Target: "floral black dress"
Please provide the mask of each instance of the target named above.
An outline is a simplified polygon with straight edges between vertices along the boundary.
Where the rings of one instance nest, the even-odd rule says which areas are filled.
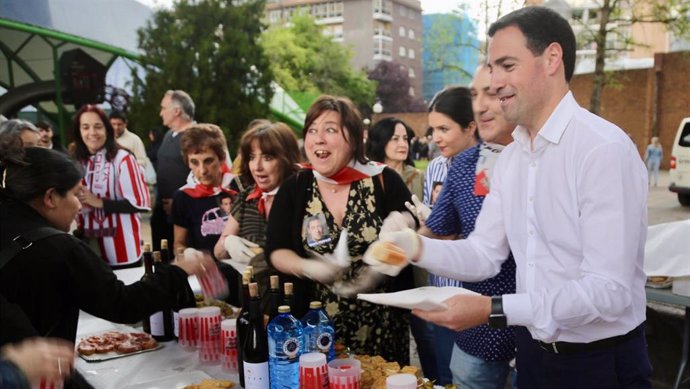
[[[402,365],[409,365],[409,315],[407,311],[387,306],[373,304],[354,298],[350,299],[337,296],[325,286],[317,283],[314,297],[322,303],[335,325],[336,337],[357,354],[380,355],[390,361],[396,361]],[[351,183],[346,211],[341,226],[337,225],[322,199],[315,179],[312,183],[311,196],[307,200],[302,239],[305,250],[310,250],[323,254],[333,252],[343,228],[348,230],[348,246],[352,264],[343,276],[342,281],[352,280],[365,265],[361,259],[368,246],[378,238],[378,232],[382,224],[382,219],[376,211],[376,202],[372,177]],[[308,238],[307,221],[318,217],[322,222],[323,236],[317,243]],[[386,287],[386,281],[382,283],[368,293],[383,293],[392,291]]]

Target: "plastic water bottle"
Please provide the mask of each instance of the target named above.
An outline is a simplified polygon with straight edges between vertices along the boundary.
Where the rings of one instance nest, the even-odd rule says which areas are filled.
[[[269,349],[269,365],[270,389],[293,389],[299,387],[299,358],[304,350],[303,335],[303,330],[301,322],[291,315],[289,306],[284,305],[279,307],[279,314],[267,326]]]
[[[325,354],[329,362],[334,359],[335,355],[334,349],[335,341],[335,332],[333,323],[322,307],[321,301],[312,301],[310,304],[310,310],[302,319],[302,324],[304,328],[304,339],[305,343],[304,352],[319,352]]]

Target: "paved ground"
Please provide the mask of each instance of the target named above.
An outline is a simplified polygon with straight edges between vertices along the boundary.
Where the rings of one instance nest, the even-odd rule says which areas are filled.
[[[653,387],[661,389],[671,388],[677,372],[681,355],[682,338],[681,337],[683,310],[679,307],[663,304],[649,303],[647,313],[647,338],[649,345],[649,351],[654,369],[653,380]],[[681,220],[690,219],[690,207],[680,207],[676,195],[668,190],[668,172],[661,172],[659,186],[650,188],[648,203],[649,225],[664,223]],[[143,232],[144,240],[150,241],[149,213],[144,215]],[[411,336],[411,363],[416,366],[420,366],[416,346]],[[684,377],[690,377],[690,372],[686,371]],[[686,382],[685,388],[690,387]]]

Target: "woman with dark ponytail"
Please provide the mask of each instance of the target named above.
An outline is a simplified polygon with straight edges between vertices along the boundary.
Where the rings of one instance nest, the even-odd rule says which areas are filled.
[[[174,265],[160,264],[152,278],[126,286],[118,280],[109,266],[84,243],[67,233],[81,208],[80,202],[82,171],[67,155],[50,149],[34,148],[7,150],[0,141],[0,295],[24,312],[38,336],[60,338],[74,343],[80,309],[95,316],[118,323],[134,323],[159,310],[194,305],[195,301],[187,280],[189,274],[202,274],[204,267],[199,261],[187,261]],[[212,266],[210,257],[205,257],[206,266]],[[75,387],[71,382],[67,382],[65,388]]]

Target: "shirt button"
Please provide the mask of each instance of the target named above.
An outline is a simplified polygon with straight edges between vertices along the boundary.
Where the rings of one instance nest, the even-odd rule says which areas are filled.
[[[529,235],[534,235],[534,231],[533,230],[529,230]]]
[[[530,165],[530,167],[534,168],[536,166],[536,162],[531,162]]]
[[[533,202],[534,198],[533,196],[529,196],[529,202]]]
[[[532,262],[529,262],[528,265],[528,267],[532,268],[536,265]]]

